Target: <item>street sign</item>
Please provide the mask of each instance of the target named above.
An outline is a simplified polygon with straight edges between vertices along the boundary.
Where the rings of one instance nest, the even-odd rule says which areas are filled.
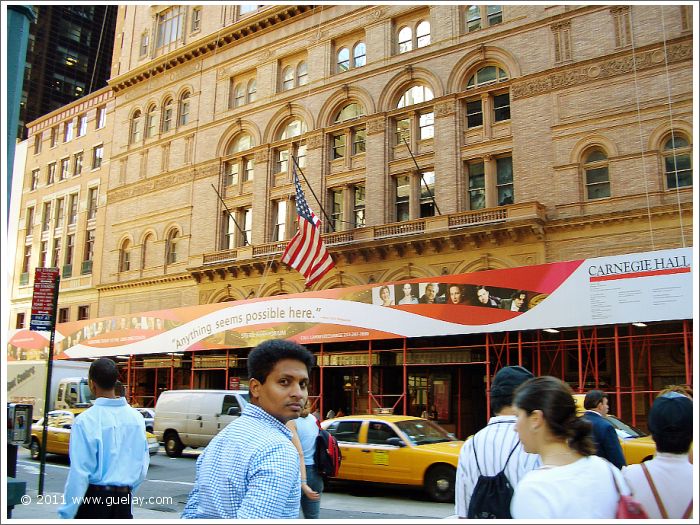
[[[35,273],[33,294],[30,323],[30,330],[41,331],[47,331],[52,329],[55,316],[55,300],[59,278],[59,268],[36,268]]]

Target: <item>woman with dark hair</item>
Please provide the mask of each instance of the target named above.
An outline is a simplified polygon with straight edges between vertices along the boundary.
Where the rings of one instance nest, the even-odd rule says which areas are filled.
[[[545,518],[566,519],[585,518],[598,519],[615,518],[619,496],[617,487],[628,496],[630,492],[619,470],[610,463],[594,454],[595,449],[591,436],[591,424],[576,415],[576,407],[570,386],[558,379],[548,375],[531,379],[524,383],[515,391],[513,403],[516,409],[517,419],[515,428],[526,452],[540,455],[542,466],[526,474],[516,487],[511,505],[512,518]]]

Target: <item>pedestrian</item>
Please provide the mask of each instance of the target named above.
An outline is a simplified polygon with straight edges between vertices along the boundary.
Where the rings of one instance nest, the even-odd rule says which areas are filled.
[[[677,392],[668,392],[656,398],[653,403],[648,415],[648,426],[658,451],[654,458],[638,465],[632,465],[624,468],[622,473],[632,490],[634,498],[640,502],[651,519],[687,519],[692,517],[693,493],[693,468],[688,455],[693,437],[693,402],[689,397]]]
[[[65,519],[132,519],[132,496],[146,477],[150,458],[143,420],[140,413],[128,405],[124,397],[118,397],[115,393],[118,371],[115,362],[107,358],[99,358],[91,363],[88,374],[88,386],[95,399],[92,406],[76,417],[71,429],[69,447],[70,468],[64,490],[64,503],[59,507],[58,516]]]
[[[570,386],[558,379],[550,376],[532,378],[521,385],[514,393],[514,404],[517,416],[516,429],[526,452],[540,454],[542,466],[526,473],[515,488],[510,512],[515,519],[615,519],[620,494],[629,495],[629,490],[620,471],[607,461],[595,455],[590,423],[576,415],[576,406]]]
[[[586,410],[582,417],[592,424],[592,434],[593,440],[596,446],[596,455],[605,458],[613,464],[619,469],[626,465],[626,461],[624,457],[621,445],[614,427],[607,419],[609,410],[608,395],[604,392],[600,390],[591,390],[586,395],[584,399],[584,407]]]
[[[304,519],[318,519],[320,511],[320,501],[324,486],[323,478],[318,473],[314,460],[316,448],[316,439],[319,434],[319,427],[316,417],[310,413],[310,404],[308,400],[298,419],[287,421],[287,426],[293,433],[293,441],[298,450],[300,459],[301,487],[302,492],[300,504]]]
[[[511,487],[515,487],[519,480],[527,473],[540,465],[539,455],[526,453],[515,430],[516,417],[513,403],[513,394],[517,387],[534,376],[530,371],[521,366],[505,366],[496,373],[490,388],[490,407],[493,415],[486,426],[465,442],[460,452],[456,477],[455,500],[455,512],[459,518],[478,518],[481,510],[470,503],[479,476],[494,476],[503,471]],[[510,517],[509,501],[507,508],[503,509],[505,518]]]
[[[242,413],[213,438],[197,460],[195,481],[181,518],[276,519],[298,519],[300,505],[300,472],[298,452],[292,442],[292,432],[284,425],[290,420],[299,417],[308,397],[308,381],[314,358],[312,353],[302,346],[287,340],[268,340],[255,347],[248,356],[249,393],[250,401],[243,409]]]

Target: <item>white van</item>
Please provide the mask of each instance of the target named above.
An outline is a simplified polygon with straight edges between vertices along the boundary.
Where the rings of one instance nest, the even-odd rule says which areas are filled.
[[[215,435],[229,423],[238,417],[249,399],[247,390],[172,390],[161,393],[155,406],[154,433],[163,444],[168,457],[179,457],[186,446],[195,448],[207,445]]]

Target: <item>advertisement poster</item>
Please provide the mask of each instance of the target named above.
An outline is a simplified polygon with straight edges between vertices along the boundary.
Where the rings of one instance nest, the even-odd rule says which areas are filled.
[[[149,354],[223,348],[247,348],[269,338],[286,338],[304,344],[374,339],[448,335],[684,319],[692,319],[692,248],[683,248],[479,272],[400,281],[187,307],[57,324],[55,353],[58,358],[80,358],[101,356]],[[10,337],[8,360],[22,359],[25,344],[34,348],[48,345],[48,333],[19,330]]]

